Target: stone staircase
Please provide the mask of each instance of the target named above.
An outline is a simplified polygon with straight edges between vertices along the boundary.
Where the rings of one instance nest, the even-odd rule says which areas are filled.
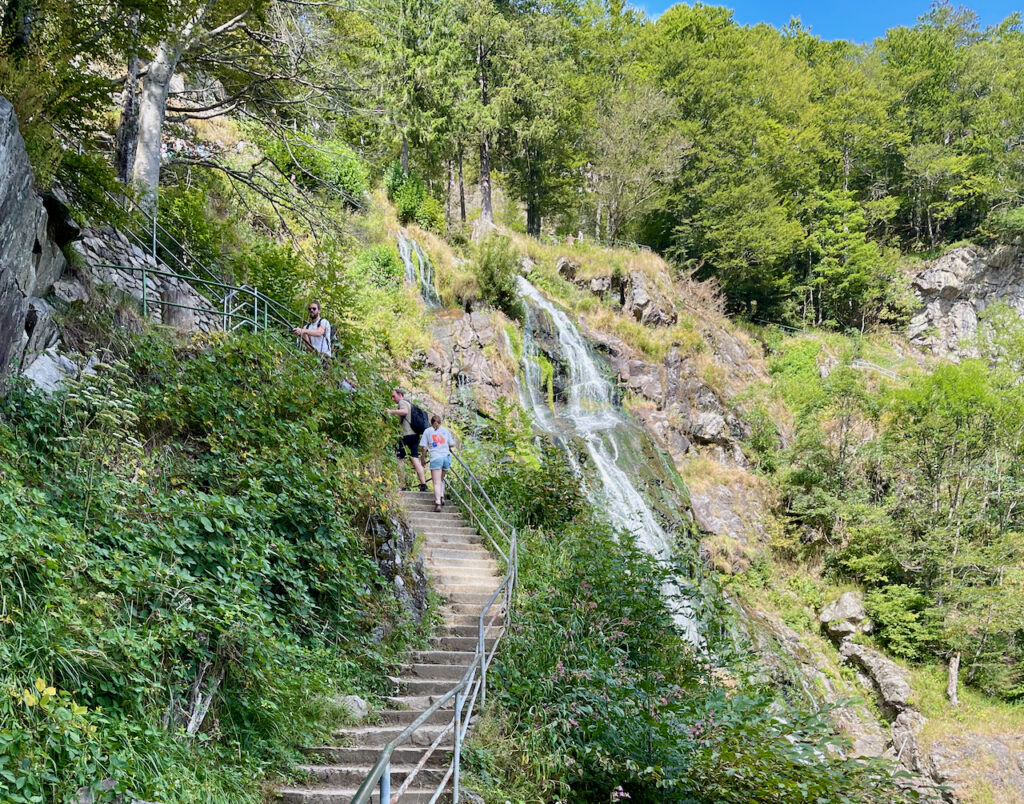
[[[389,708],[376,714],[375,722],[337,730],[335,745],[305,749],[311,762],[297,769],[309,776],[303,785],[277,789],[277,800],[286,804],[348,804],[375,763],[383,747],[460,680],[473,659],[478,640],[479,615],[501,581],[499,567],[476,532],[453,505],[446,504],[441,513],[435,513],[431,492],[405,492],[402,499],[409,523],[423,541],[422,554],[426,571],[436,592],[446,601],[441,610],[445,625],[431,641],[429,649],[411,653],[398,676],[390,679],[394,685],[394,695],[388,699]],[[393,753],[391,778],[393,795],[452,717],[455,703],[449,702]],[[404,804],[426,804],[446,771],[454,744],[454,735],[449,732],[401,799]],[[500,628],[495,624],[484,637],[489,649]],[[488,618],[501,611],[496,603]],[[377,791],[371,800],[379,802]]]

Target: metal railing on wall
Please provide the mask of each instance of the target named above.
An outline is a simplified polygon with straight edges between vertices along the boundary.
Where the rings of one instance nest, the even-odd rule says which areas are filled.
[[[290,330],[297,319],[297,314],[250,285],[237,286],[215,280],[187,276],[174,272],[150,268],[146,265],[136,266],[101,263],[94,267],[141,274],[141,303],[143,316],[148,318],[153,304],[201,313],[219,322],[219,329],[226,332],[234,331],[240,328],[251,328],[252,332]],[[185,282],[195,290],[196,285],[210,289],[220,301],[218,307],[186,304],[161,298],[151,298],[148,280],[152,277],[166,278]]]
[[[501,558],[505,566],[505,576],[479,615],[477,644],[472,661],[459,681],[382,749],[381,753],[350,803],[367,804],[378,788],[381,804],[393,804],[399,801],[448,735],[453,733],[454,743],[451,759],[445,772],[430,798],[432,804],[450,788],[454,804],[460,801],[462,748],[475,711],[486,703],[487,673],[501,640],[508,631],[518,575],[518,539],[516,529],[501,515],[484,488],[465,462],[453,454],[453,466],[448,476],[451,496],[476,525],[481,534]],[[391,788],[391,757],[397,748],[413,739],[413,735],[448,703],[453,703],[453,715],[393,794]],[[489,648],[487,635],[494,628],[499,629]]]

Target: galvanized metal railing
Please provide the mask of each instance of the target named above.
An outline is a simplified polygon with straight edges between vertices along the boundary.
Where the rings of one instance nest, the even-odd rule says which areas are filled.
[[[183,275],[175,272],[151,268],[145,265],[120,265],[101,263],[94,267],[142,274],[141,302],[143,316],[148,318],[151,303],[208,314],[220,322],[220,328],[226,332],[251,327],[253,332],[293,328],[298,317],[296,313],[253,287],[248,285],[237,286],[215,280]],[[212,289],[214,295],[220,298],[219,307],[184,304],[163,299],[151,300],[147,280],[153,276],[186,282],[194,291],[196,285]]]
[[[452,757],[445,773],[433,792],[430,803],[436,802],[450,786],[454,804],[460,801],[460,768],[462,747],[476,707],[485,705],[487,671],[509,626],[518,573],[518,541],[516,529],[502,516],[482,485],[465,462],[453,454],[453,467],[448,476],[448,490],[451,496],[471,519],[504,562],[506,570],[505,576],[479,615],[477,644],[472,661],[459,681],[381,750],[381,754],[353,798],[351,804],[367,804],[378,787],[381,804],[398,802],[448,734],[454,733]],[[424,753],[417,764],[401,783],[394,794],[391,790],[391,757],[396,749],[410,740],[415,733],[436,714],[454,700],[452,717]],[[488,650],[488,635],[493,627],[499,629]]]

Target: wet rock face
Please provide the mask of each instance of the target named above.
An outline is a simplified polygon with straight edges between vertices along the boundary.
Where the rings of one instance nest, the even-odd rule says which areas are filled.
[[[466,402],[484,412],[490,411],[499,397],[515,399],[517,392],[514,363],[501,323],[505,320],[500,314],[487,311],[468,313],[456,310],[439,313],[434,320],[433,343],[427,353],[426,362],[434,371],[453,402]]]
[[[682,357],[677,348],[672,348],[660,364],[651,363],[638,358],[629,346],[616,337],[595,331],[587,331],[585,335],[605,353],[626,389],[655,404],[651,408],[641,407],[635,411],[677,462],[695,446],[723,463],[741,466],[747,464],[739,444],[751,434],[750,426],[735,412],[728,409],[717,392],[701,379],[693,360]]]
[[[965,246],[954,249],[936,260],[913,278],[913,286],[922,303],[922,309],[910,322],[908,336],[911,342],[940,356],[954,358],[971,356],[975,353],[968,342],[977,332],[980,314],[993,303],[1005,302],[1024,315],[1024,253],[1017,247],[1003,246],[991,251],[978,246]]]

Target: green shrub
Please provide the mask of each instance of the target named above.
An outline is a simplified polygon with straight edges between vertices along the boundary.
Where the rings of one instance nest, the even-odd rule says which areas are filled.
[[[363,250],[356,255],[353,265],[356,271],[374,285],[383,289],[399,288],[404,278],[404,269],[400,257],[390,245],[379,244]]]
[[[346,144],[339,140],[317,140],[305,134],[291,133],[283,139],[270,141],[266,147],[267,154],[281,171],[290,175],[297,184],[311,190],[323,192],[338,197],[353,207],[362,208],[369,185],[369,174],[360,157]]]
[[[941,615],[930,608],[929,599],[922,591],[903,584],[894,584],[869,592],[865,597],[866,611],[876,626],[878,635],[889,651],[901,658],[916,660],[924,657],[933,649],[941,634]]]
[[[395,192],[394,201],[400,222],[406,224],[416,221],[422,203],[426,195],[425,186],[420,178],[411,173]]]
[[[521,320],[525,317],[525,308],[519,295],[516,283],[518,264],[518,258],[507,237],[492,234],[478,246],[474,259],[474,270],[483,298],[494,307],[501,310],[512,319]]]
[[[173,804],[202,801],[230,804],[262,801],[258,780],[294,762],[297,743],[326,738],[332,725],[325,700],[337,691],[382,694],[385,670],[414,634],[362,537],[368,522],[388,509],[391,486],[390,432],[379,421],[386,383],[359,354],[323,369],[317,360],[284,350],[269,336],[200,337],[178,347],[147,333],[126,338],[121,352],[66,392],[49,400],[17,385],[0,404],[0,584],[0,801],[70,801],[77,788],[111,776],[118,787],[97,800],[111,801],[115,793]],[[205,690],[215,676],[221,679],[210,713],[197,736],[183,737],[193,684]],[[384,644],[375,645],[369,631],[381,621],[390,629]],[[354,375],[357,391],[345,392],[339,381]]]
[[[443,232],[445,227],[444,210],[442,203],[437,199],[431,196],[425,196],[422,201],[419,208],[416,213],[416,223],[422,228],[436,232]]]
[[[399,220],[402,224],[415,223],[423,228],[437,232],[444,232],[445,225],[443,204],[438,200],[429,195],[422,179],[414,173],[403,174],[400,166],[394,162],[384,175],[384,185],[387,196],[395,205]]]

